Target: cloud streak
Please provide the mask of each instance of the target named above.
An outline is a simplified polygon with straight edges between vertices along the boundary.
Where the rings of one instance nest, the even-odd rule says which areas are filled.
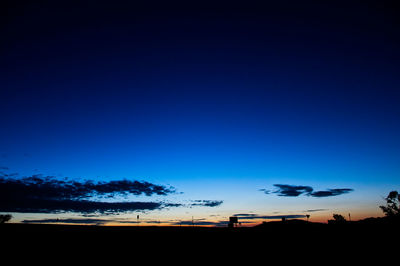
[[[140,211],[153,210],[160,209],[164,207],[162,203],[158,202],[102,202],[86,200],[73,200],[51,199],[40,199],[18,198],[20,199],[5,200],[0,203],[0,211],[5,212],[35,213],[55,213],[76,212],[84,214],[93,213],[97,213],[105,215],[109,214],[113,214],[121,212]]]
[[[49,219],[27,219],[22,221],[22,223],[41,223],[50,224],[54,223],[71,224],[76,224],[99,225],[103,225],[111,223],[116,224],[166,224],[175,226],[179,225],[202,226],[227,226],[229,221],[209,221],[204,219],[184,220],[179,221],[177,220],[155,221],[157,220],[139,220],[141,221],[133,220],[110,219],[88,218],[67,218],[55,219],[51,218]]]
[[[266,194],[272,194],[270,193],[278,194],[278,196],[287,197],[297,197],[301,195],[311,196],[312,197],[319,198],[336,196],[352,192],[355,190],[348,188],[342,188],[330,189],[319,191],[314,191],[313,187],[307,186],[302,186],[282,184],[274,184],[274,186],[278,189],[274,191],[272,191],[265,189],[260,189],[260,191],[262,191]]]
[[[191,203],[190,206],[198,206],[215,207],[220,206],[223,202],[224,201],[212,200],[195,200],[194,203]]]
[[[169,223],[172,225],[179,226],[183,225],[190,226],[214,226],[218,227],[222,226],[225,227],[227,226],[229,222],[227,221],[217,221],[199,220],[184,220],[180,221],[174,221]]]
[[[284,218],[289,219],[295,219],[306,218],[306,215],[299,214],[289,215],[266,215],[248,214],[236,214],[232,215],[235,216],[241,219],[245,220],[264,219],[272,219],[270,220],[276,219],[280,219]]]
[[[345,188],[341,189],[329,189],[325,191],[320,191],[312,192],[309,196],[321,198],[322,197],[327,197],[336,196],[348,193],[353,191],[353,189]]]
[[[85,219],[79,218],[68,218],[66,219],[45,219],[27,220],[23,220],[22,223],[56,223],[75,224],[88,224],[103,225],[107,223],[112,222],[112,220],[100,219],[95,219],[89,218]]]
[[[329,209],[307,209],[309,210],[304,210],[304,212],[317,212],[326,211]]]

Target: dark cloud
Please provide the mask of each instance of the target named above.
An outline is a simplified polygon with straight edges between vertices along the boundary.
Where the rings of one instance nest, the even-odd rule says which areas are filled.
[[[52,213],[75,212],[85,215],[100,214],[110,214],[122,212],[153,210],[172,207],[187,207],[198,206],[215,207],[221,205],[223,201],[209,200],[197,200],[193,203],[188,205],[177,203],[138,201],[104,201],[104,198],[113,198],[117,196],[142,195],[150,196],[157,195],[164,196],[175,193],[175,189],[171,187],[162,186],[143,181],[119,180],[105,182],[83,181],[71,180],[67,178],[60,179],[50,176],[43,177],[40,175],[34,175],[29,177],[15,178],[0,172],[0,212],[43,213]]]
[[[345,188],[341,189],[329,189],[325,191],[316,191],[309,194],[310,196],[315,197],[319,197],[317,198],[323,197],[327,197],[336,196],[348,193],[353,191],[353,189]]]
[[[223,202],[224,201],[210,200],[195,200],[194,203],[190,204],[190,206],[198,206],[215,207],[220,206]]]
[[[133,211],[152,210],[158,209],[164,207],[164,203],[156,202],[107,202],[95,200],[96,198],[107,197],[135,195],[139,195],[143,194],[147,196],[156,195],[166,195],[175,192],[173,188],[153,184],[146,182],[123,180],[104,182],[100,182],[86,181],[82,182],[65,179],[57,179],[53,177],[44,177],[37,175],[17,179],[2,175],[0,178],[0,211],[5,212],[57,213],[62,212],[70,212],[91,213],[95,212],[105,214],[109,213]]]
[[[9,177],[4,175],[0,177],[0,193],[5,196],[9,197],[14,196],[20,196],[32,198],[61,199],[81,199],[95,197],[112,197],[118,195],[125,196],[130,194],[137,195],[143,194],[147,196],[155,195],[165,195],[176,192],[174,188],[157,185],[143,181],[120,180],[104,182],[96,182],[88,180],[83,182],[65,179],[57,179],[51,176],[42,177],[41,175],[35,175],[18,179],[6,178]]]
[[[170,224],[173,225],[188,225],[193,226],[191,225],[198,226],[227,226],[229,222],[227,221],[215,221],[197,220],[184,220],[182,221],[177,221]]]
[[[76,224],[89,224],[102,225],[106,223],[112,222],[111,220],[101,219],[91,219],[73,218],[69,218],[67,219],[45,219],[27,220],[23,220],[22,223],[57,223]]]
[[[243,213],[239,214],[235,214],[232,216],[241,217],[254,217],[259,215],[255,214],[252,214]]]
[[[136,195],[145,194],[146,196],[150,196],[154,194],[161,195],[165,195],[170,194],[175,192],[175,189],[172,187],[168,187],[153,184],[148,182],[142,181],[131,181],[124,179],[126,180],[121,180],[105,182],[99,182],[95,184],[92,182],[88,184],[93,193],[102,194],[131,194]]]
[[[142,221],[134,220],[109,219],[93,218],[63,218],[61,219],[39,219],[27,220],[23,220],[22,223],[53,223],[74,224],[88,224],[103,225],[108,223],[123,224],[135,224],[142,223],[140,224],[149,223],[153,224],[156,223],[160,222],[158,221],[146,221],[140,220]]]
[[[241,219],[247,220],[252,219],[280,219],[284,218],[289,219],[293,219],[306,218],[306,215],[299,214],[289,215],[266,215],[248,214],[235,214],[232,216],[235,216]]]
[[[329,209],[310,209],[308,210],[304,210],[304,212],[317,212],[322,211],[326,211]]]
[[[348,193],[353,191],[353,189],[347,188],[332,189],[328,189],[323,191],[314,191],[313,187],[307,186],[302,186],[282,184],[274,184],[274,186],[278,188],[276,191],[270,191],[265,189],[261,189],[258,191],[262,191],[266,194],[276,193],[278,196],[291,197],[296,197],[301,195],[305,195],[318,198],[336,196]]]
[[[85,200],[42,199],[20,198],[15,198],[11,199],[2,199],[0,203],[0,211],[5,212],[35,213],[57,213],[70,212],[89,213],[112,214],[122,212],[152,210],[159,209],[164,207],[162,203],[156,202],[104,202]]]
[[[311,193],[313,190],[313,188],[308,186],[298,186],[290,185],[278,184],[274,184],[275,187],[278,187],[278,191],[273,192],[276,193],[278,193],[279,196],[292,197],[296,197],[304,193]]]

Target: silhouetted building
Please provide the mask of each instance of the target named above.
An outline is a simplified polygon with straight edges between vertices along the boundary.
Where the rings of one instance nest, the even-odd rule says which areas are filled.
[[[233,227],[238,224],[238,217],[236,216],[231,216],[233,217],[229,217],[229,222],[228,227],[232,228]]]

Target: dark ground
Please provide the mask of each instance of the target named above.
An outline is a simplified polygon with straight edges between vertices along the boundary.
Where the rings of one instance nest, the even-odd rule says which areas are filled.
[[[269,264],[334,264],[365,263],[383,265],[398,259],[400,248],[399,228],[397,223],[388,223],[380,219],[373,219],[369,221],[340,224],[327,224],[309,223],[302,221],[270,222],[254,227],[219,228],[201,227],[156,227],[134,226],[101,226],[22,224],[0,224],[0,231],[3,248],[2,259],[11,258],[16,264],[21,260],[31,264],[44,263],[53,265],[58,263],[69,264],[110,264],[148,264],[153,265],[166,264],[170,265],[207,264]]]
[[[69,238],[77,236],[83,236],[91,238],[102,237],[115,239],[129,236],[143,241],[154,240],[154,238],[172,237],[186,239],[196,238],[223,237],[229,238],[242,237],[248,237],[252,238],[269,236],[273,240],[277,242],[291,242],[301,238],[324,238],[321,234],[332,237],[336,236],[336,238],[345,237],[363,237],[367,233],[376,237],[386,238],[390,235],[390,229],[396,229],[398,224],[386,223],[377,219],[379,221],[366,222],[362,223],[358,222],[348,222],[340,224],[330,224],[306,222],[301,220],[290,220],[283,222],[266,222],[253,227],[233,227],[235,228],[221,227],[183,226],[108,226],[86,225],[39,224],[9,223],[0,224],[0,232],[8,237],[15,236],[24,238],[41,236],[43,240],[51,240],[59,238]]]

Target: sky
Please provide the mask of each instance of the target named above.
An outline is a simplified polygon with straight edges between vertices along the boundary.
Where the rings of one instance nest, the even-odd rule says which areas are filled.
[[[311,221],[326,222],[335,212],[354,219],[383,216],[379,206],[390,191],[400,189],[400,91],[399,58],[400,32],[399,7],[388,1],[282,1],[245,2],[137,3],[133,1],[5,1],[1,9],[0,78],[0,213],[12,213],[14,222],[29,222],[100,224],[225,225],[231,216],[237,216],[244,226],[285,217],[304,219],[308,213]]]

